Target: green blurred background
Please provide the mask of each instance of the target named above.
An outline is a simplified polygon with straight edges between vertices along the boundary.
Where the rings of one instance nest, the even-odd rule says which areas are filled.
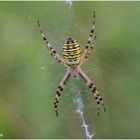
[[[0,134],[0,138],[86,138],[79,114],[75,112],[77,106],[72,102],[76,95],[80,92],[84,103],[84,116],[89,127],[90,132],[95,132],[94,138],[140,138],[140,111],[139,107],[140,103],[140,32],[140,2],[73,2],[71,7],[65,2],[0,2]],[[92,54],[82,67],[83,69],[95,83],[104,100],[107,110],[106,112],[100,111],[100,115],[98,118],[95,100],[90,91],[81,78],[77,80],[70,79],[62,94],[59,104],[59,117],[55,117],[53,102],[55,91],[66,70],[62,65],[57,64],[49,54],[45,46],[38,29],[36,21],[40,20],[41,24],[51,43],[58,52],[61,53],[63,44],[69,36],[73,36],[80,44],[83,51],[88,38],[89,31],[90,31],[93,19],[93,11],[96,10],[96,32],[97,38],[96,45]]]

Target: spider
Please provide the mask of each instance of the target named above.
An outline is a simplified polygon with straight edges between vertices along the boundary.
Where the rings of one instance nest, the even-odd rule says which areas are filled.
[[[59,55],[53,47],[52,47],[47,38],[44,34],[39,21],[38,19],[37,23],[38,21],[38,26],[43,39],[45,42],[45,44],[50,53],[58,63],[62,64],[67,67],[67,71],[64,76],[58,87],[56,91],[56,94],[54,100],[54,106],[56,114],[57,117],[58,115],[58,113],[57,108],[60,97],[65,85],[70,77],[77,78],[79,77],[80,75],[86,84],[91,90],[93,94],[97,104],[98,114],[99,116],[99,111],[100,105],[101,103],[105,112],[105,110],[104,103],[102,98],[97,90],[95,85],[90,79],[82,70],[80,66],[83,64],[90,54],[93,47],[95,43],[96,37],[94,31],[95,33],[95,10],[93,16],[94,18],[92,26],[87,43],[84,51],[82,55],[81,52],[80,46],[77,42],[73,37],[69,37],[64,44],[63,49],[63,58]]]

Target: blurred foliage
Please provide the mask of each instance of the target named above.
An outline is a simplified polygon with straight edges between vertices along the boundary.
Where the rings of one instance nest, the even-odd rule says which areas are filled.
[[[140,67],[139,63],[140,57],[140,50],[139,45],[140,39],[140,30],[139,26],[140,22],[139,16],[140,12],[140,2],[82,2],[78,1],[72,3],[71,9],[66,2],[0,2],[0,134],[4,134],[2,138],[86,138],[84,134],[84,130],[81,126],[82,122],[79,117],[79,114],[75,113],[76,106],[73,103],[73,99],[78,92],[81,92],[84,105],[84,115],[89,125],[90,132],[95,131],[95,138],[140,138],[139,130],[140,116],[139,102],[140,96]],[[51,43],[60,54],[64,43],[69,36],[74,36],[81,45],[82,51],[87,41],[93,18],[93,11],[96,10],[96,32],[97,38],[96,45],[92,54],[82,67],[87,74],[93,79],[104,99],[107,110],[107,112],[100,111],[100,117],[97,116],[96,104],[89,89],[81,79],[76,80],[70,79],[63,92],[59,105],[59,117],[55,117],[53,102],[55,91],[66,70],[62,65],[57,64],[49,54],[40,35],[36,21],[40,20],[41,24]]]

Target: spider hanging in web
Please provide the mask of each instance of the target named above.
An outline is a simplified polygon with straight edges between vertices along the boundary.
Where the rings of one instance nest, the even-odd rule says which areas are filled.
[[[59,100],[60,97],[65,85],[70,77],[76,78],[79,76],[81,76],[83,80],[84,80],[86,84],[91,90],[93,94],[97,104],[98,111],[98,115],[99,115],[99,111],[100,105],[101,103],[105,111],[104,103],[102,98],[98,91],[97,90],[95,85],[90,79],[82,70],[80,66],[82,65],[90,54],[93,47],[94,46],[96,37],[94,31],[95,33],[95,10],[94,12],[94,19],[91,31],[90,32],[88,40],[83,53],[81,55],[81,51],[80,46],[77,42],[73,37],[69,37],[66,41],[63,47],[63,55],[64,59],[59,55],[51,45],[48,40],[46,36],[44,34],[39,21],[38,20],[38,25],[43,39],[45,42],[46,46],[50,53],[58,63],[62,64],[67,67],[67,71],[64,76],[57,89],[54,101],[54,105],[56,114],[57,117],[58,115],[57,108]]]

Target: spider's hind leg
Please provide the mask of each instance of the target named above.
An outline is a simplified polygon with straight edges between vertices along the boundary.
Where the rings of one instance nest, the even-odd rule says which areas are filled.
[[[62,64],[67,67],[67,65],[63,59],[56,51],[51,45],[48,40],[46,36],[45,36],[42,28],[41,27],[39,20],[38,19],[37,23],[42,37],[45,43],[46,47],[49,51],[50,55],[53,56],[53,57],[58,63]]]
[[[95,12],[94,10],[93,16],[94,18],[92,26],[88,39],[87,43],[85,47],[85,49],[81,57],[80,61],[80,65],[82,65],[91,53],[92,50],[95,44],[96,37],[95,32]]]

